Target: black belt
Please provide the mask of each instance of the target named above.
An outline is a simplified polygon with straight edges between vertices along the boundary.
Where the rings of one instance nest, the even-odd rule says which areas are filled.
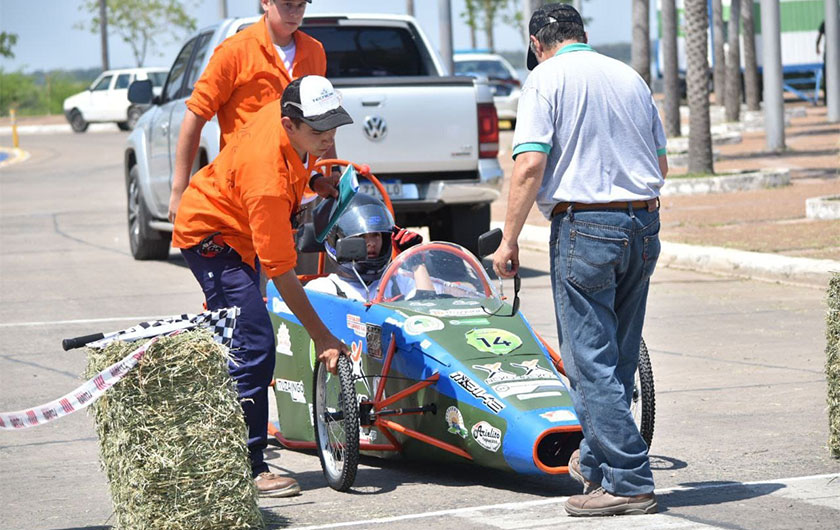
[[[660,205],[659,197],[654,199],[633,201],[621,201],[605,203],[560,202],[555,205],[551,213],[551,218],[565,211],[571,206],[573,210],[625,210],[630,208],[637,209],[645,209],[651,212],[658,210]]]

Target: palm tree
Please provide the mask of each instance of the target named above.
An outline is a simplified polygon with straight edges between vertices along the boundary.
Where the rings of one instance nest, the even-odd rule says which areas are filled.
[[[661,6],[662,22],[662,45],[664,76],[665,103],[664,110],[665,116],[664,127],[666,136],[671,137],[681,136],[679,105],[680,101],[680,90],[678,72],[677,45],[677,23],[676,0],[662,0]]]
[[[730,9],[730,18],[728,22],[728,47],[725,104],[726,121],[738,121],[740,116],[741,96],[740,40],[740,24],[741,0],[731,0]]]
[[[744,64],[744,85],[747,108],[754,111],[759,109],[759,86],[757,68],[757,62],[755,38],[754,11],[754,4],[753,0],[743,0],[742,7],[743,44]]]
[[[686,32],[687,86],[689,109],[689,165],[688,169],[690,173],[713,173],[712,147],[710,129],[709,102],[709,67],[707,58],[708,42],[708,17],[706,0],[684,0]]]
[[[650,64],[649,10],[649,0],[633,0],[632,7],[632,40],[631,51],[632,57],[631,61],[633,67],[645,81],[649,86],[651,81]]]
[[[715,96],[715,103],[718,105],[724,105],[724,101],[726,70],[723,12],[722,5],[722,0],[712,0],[713,32],[713,41],[714,73],[713,77]]]

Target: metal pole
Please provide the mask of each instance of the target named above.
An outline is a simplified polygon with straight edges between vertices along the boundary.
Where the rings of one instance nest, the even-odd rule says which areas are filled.
[[[414,0],[406,0],[406,13],[411,16],[415,16]]]
[[[228,17],[227,2],[226,0],[219,0],[219,16],[221,19],[225,19]]]
[[[828,121],[835,123],[840,121],[840,17],[837,0],[827,0],[825,6],[825,46],[826,60],[825,64],[826,84],[826,97]]]
[[[450,75],[454,72],[453,49],[452,27],[451,6],[451,0],[438,0],[440,43],[440,51],[442,62],[446,75]]]
[[[103,71],[108,70],[109,68],[107,29],[107,19],[106,0],[99,0],[100,35],[101,37],[101,48]]]
[[[779,0],[761,0],[761,26],[763,49],[763,94],[765,110],[765,120],[766,142],[767,148],[772,151],[785,149],[784,112],[782,82],[782,71],[780,33],[780,11]]]

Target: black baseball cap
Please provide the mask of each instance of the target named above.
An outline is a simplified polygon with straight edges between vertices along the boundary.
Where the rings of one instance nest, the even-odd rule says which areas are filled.
[[[567,22],[576,23],[583,27],[583,21],[580,14],[574,7],[568,4],[558,3],[545,5],[534,11],[530,19],[529,26],[529,35],[534,36],[543,28],[549,24],[563,22]],[[527,69],[531,70],[538,65],[537,59],[532,50],[529,41],[527,51]]]
[[[292,81],[285,89],[281,98],[282,116],[299,119],[317,131],[327,131],[340,126],[353,123],[353,120],[341,105],[341,96],[333,87],[329,80],[323,77],[314,75],[307,75]]]

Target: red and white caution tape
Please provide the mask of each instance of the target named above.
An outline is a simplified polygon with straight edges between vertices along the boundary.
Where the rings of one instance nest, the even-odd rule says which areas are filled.
[[[102,396],[107,390],[126,375],[131,369],[135,367],[151,345],[157,341],[160,337],[154,337],[132,352],[123,359],[107,368],[75,390],[58,399],[41,406],[10,413],[0,413],[0,429],[21,429],[41,425],[85,408]]]

